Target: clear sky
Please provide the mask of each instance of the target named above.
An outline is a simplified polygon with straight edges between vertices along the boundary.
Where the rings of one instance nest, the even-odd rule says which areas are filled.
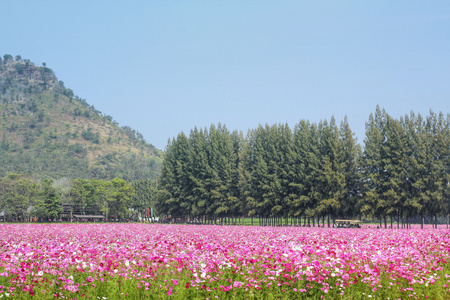
[[[365,123],[378,104],[396,119],[412,111],[426,115],[430,111],[450,113],[450,1],[379,0],[369,1],[268,1],[264,0],[196,1],[93,1],[1,0],[0,5],[0,54],[20,55],[39,65],[44,61],[74,93],[105,114],[110,115],[122,125],[128,125],[142,133],[147,141],[163,151],[168,140],[183,131],[187,134],[195,126],[204,128],[220,122],[232,130],[237,129],[246,132],[260,124],[287,123],[293,128],[302,118],[316,123],[334,115],[338,123],[347,115],[351,127],[361,144],[364,139]]]

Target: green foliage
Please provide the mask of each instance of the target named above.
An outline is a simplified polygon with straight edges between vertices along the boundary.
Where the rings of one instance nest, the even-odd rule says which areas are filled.
[[[399,120],[395,120],[384,111],[377,107],[375,114],[370,116],[369,121],[366,125],[366,133],[365,146],[361,162],[361,176],[365,179],[364,190],[364,197],[360,199],[362,213],[385,218],[386,227],[386,217],[408,218],[416,216],[431,216],[436,219],[438,213],[447,213],[449,209],[449,166],[448,162],[449,152],[449,115],[446,119],[443,114],[436,115],[432,111],[426,119],[412,113]]]
[[[357,143],[346,118],[337,126],[334,118],[314,124],[301,120],[292,131],[287,125],[265,125],[249,131],[245,139],[237,133],[230,134],[223,125],[211,126],[209,130],[193,129],[188,137],[182,133],[168,143],[158,187],[158,210],[161,214],[207,218],[222,218],[246,215],[260,217],[267,221],[302,217],[313,220],[340,217],[350,218],[362,215],[380,218],[402,220],[425,215],[437,218],[437,214],[444,215],[449,211],[449,161],[450,141],[449,116],[432,114],[424,120],[412,114],[398,120],[394,119],[378,107],[367,123],[364,152]]]
[[[36,197],[38,194],[38,185],[26,176],[13,173],[9,173],[6,177],[0,179],[0,210],[4,211],[7,220],[11,220],[14,219],[23,221],[31,212],[27,209],[31,206],[34,205]]]
[[[8,221],[15,220],[23,221],[32,217],[37,217],[45,221],[49,219],[59,219],[64,209],[71,219],[74,214],[87,214],[98,215],[102,214],[109,218],[122,220],[132,217],[136,220],[139,215],[131,214],[132,209],[135,213],[138,209],[150,207],[153,203],[156,192],[155,185],[151,180],[139,181],[133,186],[125,180],[116,178],[110,181],[93,179],[91,180],[78,178],[74,180],[64,177],[57,180],[49,179],[43,179],[40,183],[24,175],[12,173],[0,180],[0,211],[4,211]],[[134,186],[136,186],[138,193],[135,197]]]
[[[126,182],[124,179],[114,178],[109,184],[109,186],[106,186],[108,197],[106,198],[108,202],[107,212],[107,216],[111,216],[114,218],[124,219],[128,216],[130,204],[133,196],[134,196],[134,191],[131,185]]]
[[[59,196],[56,190],[53,186],[53,179],[44,179],[41,183],[39,194],[39,196],[36,200],[34,208],[34,212],[36,215],[45,219],[54,219],[59,218],[59,216],[63,211]]]
[[[146,209],[150,208],[155,207],[156,203],[157,192],[156,181],[149,179],[139,180],[133,181],[132,185],[134,192],[134,194],[131,200],[132,205],[131,206],[135,211],[140,212]]]
[[[97,133],[92,132],[92,128],[88,128],[87,130],[83,131],[81,135],[84,139],[88,141],[92,141],[93,143],[98,144],[99,142],[99,134]]]

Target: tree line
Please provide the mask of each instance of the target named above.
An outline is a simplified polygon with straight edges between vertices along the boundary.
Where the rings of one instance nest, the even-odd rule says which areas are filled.
[[[165,152],[161,172],[157,180],[145,179],[130,182],[117,178],[109,181],[97,179],[54,179],[35,180],[28,176],[11,173],[0,180],[0,212],[6,220],[29,220],[33,217],[43,220],[63,218],[70,219],[73,214],[102,215],[107,219],[123,219],[142,220],[149,217],[152,208],[158,216],[183,222],[194,221],[204,223],[220,222],[230,224],[243,222],[243,218],[258,218],[258,225],[305,225],[328,224],[337,218],[359,218],[376,219],[386,227],[394,221],[408,227],[413,222],[434,222],[448,220],[450,204],[450,116],[431,112],[425,117],[412,113],[396,119],[378,107],[367,120],[363,148],[358,144],[346,118],[338,125],[334,118],[315,123],[303,119],[291,129],[287,124],[261,125],[245,134],[236,130],[231,132],[223,124],[211,125],[209,129],[193,128],[188,136],[182,132],[168,142]]]
[[[231,132],[223,125],[213,125],[208,129],[192,129],[188,137],[182,132],[168,143],[158,183],[157,211],[162,215],[176,216],[183,219],[199,219],[203,222],[220,218],[230,222],[246,217],[258,217],[260,224],[299,224],[303,219],[304,225],[321,221],[330,224],[330,219],[359,217],[376,218],[386,226],[389,220],[409,226],[412,220],[436,220],[448,216],[450,205],[449,171],[450,167],[450,116],[431,112],[425,117],[411,113],[396,120],[378,106],[367,122],[363,149],[357,142],[346,118],[338,126],[334,118],[316,123],[302,120],[292,129],[286,124],[265,125],[249,131],[246,136],[236,130]]]
[[[0,179],[0,219],[19,222],[30,221],[72,221],[75,215],[102,215],[108,220],[137,220],[144,215],[143,211],[153,206],[155,191],[155,181],[150,179],[138,180],[131,183],[117,177],[110,181],[95,179],[75,179],[63,178],[56,180],[50,179],[36,180],[26,175],[10,173],[8,175]]]

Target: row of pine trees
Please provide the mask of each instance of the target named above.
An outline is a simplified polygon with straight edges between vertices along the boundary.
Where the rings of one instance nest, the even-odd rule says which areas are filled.
[[[334,119],[317,123],[302,120],[291,129],[287,124],[265,125],[249,131],[246,136],[237,131],[230,132],[223,124],[213,125],[208,129],[193,129],[188,136],[182,133],[168,143],[158,185],[157,209],[160,215],[206,220],[219,218],[258,217],[263,224],[279,224],[283,222],[314,222],[319,219],[330,224],[330,219],[341,218],[367,217],[383,220],[385,226],[389,219],[409,224],[411,219],[420,220],[447,217],[450,206],[450,116],[431,112],[425,117],[411,113],[396,120],[378,106],[367,122],[363,148],[358,144],[346,118],[338,125]]]

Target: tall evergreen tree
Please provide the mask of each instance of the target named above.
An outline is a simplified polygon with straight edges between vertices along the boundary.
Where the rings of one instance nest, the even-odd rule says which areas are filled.
[[[180,133],[177,137],[170,142],[166,148],[164,161],[159,179],[159,186],[160,192],[158,198],[158,210],[163,214],[176,216],[180,216],[185,214],[184,206],[192,190],[192,186],[190,180],[189,168],[190,149],[188,139],[184,133]]]
[[[246,146],[246,142],[244,138],[243,133],[235,130],[231,133],[231,137],[233,148],[232,170],[231,177],[232,175],[231,186],[231,193],[229,201],[230,203],[231,214],[235,216],[243,216],[246,214],[245,199],[248,189],[247,183],[248,175],[244,167],[244,155]]]
[[[251,130],[248,134],[248,142],[247,155],[246,168],[250,175],[250,194],[247,198],[248,203],[247,204],[249,211],[249,216],[259,216],[268,217],[270,214],[271,205],[270,207],[271,195],[272,197],[269,169],[267,162],[267,154],[265,150],[265,146],[267,143],[267,137],[268,133],[266,129],[260,125],[257,129]]]
[[[438,214],[439,212],[443,211],[448,212],[447,195],[449,180],[449,175],[446,163],[449,149],[448,136],[448,122],[447,124],[442,113],[438,115],[430,111],[430,115],[426,119],[425,127],[427,140],[426,160],[428,175],[424,179],[425,188],[423,191],[423,198],[425,199],[428,212],[428,214],[434,218],[436,225]]]
[[[387,114],[385,126],[385,142],[382,147],[384,155],[383,160],[385,170],[384,175],[384,179],[382,183],[384,191],[382,195],[383,199],[387,202],[386,214],[391,217],[391,227],[392,225],[392,219],[396,216],[400,216],[403,212],[403,205],[410,193],[408,183],[408,171],[409,167],[408,158],[406,150],[406,138],[407,136],[404,129],[398,120],[393,119],[393,118]]]
[[[366,124],[366,131],[364,143],[364,150],[361,161],[361,172],[364,179],[364,196],[361,201],[361,213],[370,216],[374,216],[380,218],[384,217],[386,223],[386,212],[388,208],[388,203],[384,196],[385,190],[386,169],[385,166],[386,160],[384,150],[386,113],[377,106],[375,115],[371,114],[369,120]]]
[[[149,179],[136,180],[132,183],[132,187],[134,191],[134,194],[131,200],[131,208],[137,213],[141,213],[143,217],[149,217],[149,212],[150,208],[155,208],[156,202],[157,192],[156,187],[156,183],[154,180],[147,178]]]
[[[357,216],[360,212],[361,207],[358,207],[358,200],[361,196],[361,180],[358,162],[361,155],[361,148],[356,139],[353,132],[351,131],[346,115],[344,120],[341,122],[339,132],[342,150],[341,148],[340,152],[343,156],[342,160],[343,166],[342,171],[345,179],[345,188],[343,192],[341,204],[338,214],[341,217],[349,218],[353,216]]]
[[[339,138],[339,131],[335,122],[334,117],[332,117],[329,123],[325,121],[319,123],[319,128],[320,140],[319,149],[321,165],[318,181],[318,192],[319,200],[316,210],[318,215],[323,217],[333,215],[331,216],[336,216],[341,207],[341,202],[343,201],[343,197],[345,185],[345,177],[343,173],[343,157],[341,141]],[[328,226],[330,226],[329,219],[328,220]]]
[[[192,183],[192,190],[185,203],[184,208],[187,214],[197,218],[206,214],[206,209],[209,204],[210,194],[208,183],[212,175],[211,168],[208,161],[207,138],[208,134],[208,130],[199,130],[195,127],[191,132],[189,138],[191,149],[189,153],[190,157],[189,161],[191,164],[190,180]]]
[[[233,144],[229,133],[225,126],[219,124],[217,128],[213,125],[210,128],[209,132],[208,147],[209,161],[212,171],[212,176],[209,183],[210,195],[211,200],[210,205],[207,209],[208,214],[216,216],[227,216],[230,211],[229,199],[231,195],[232,170],[234,157]]]

